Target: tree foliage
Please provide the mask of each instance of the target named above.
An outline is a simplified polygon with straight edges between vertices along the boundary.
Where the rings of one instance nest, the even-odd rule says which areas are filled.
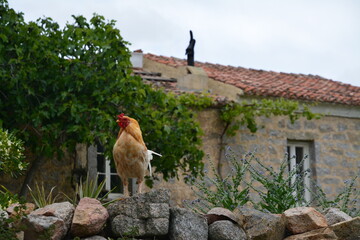
[[[143,83],[140,78],[132,75],[128,42],[124,41],[115,25],[115,21],[106,21],[104,17],[95,14],[89,21],[82,16],[73,16],[74,23],[69,23],[62,29],[50,18],[40,18],[34,22],[25,23],[22,13],[18,13],[10,8],[6,0],[0,0],[0,121],[4,128],[16,133],[17,137],[23,140],[26,146],[36,156],[25,181],[31,181],[31,172],[47,158],[61,155],[63,150],[74,151],[76,143],[92,144],[97,143],[103,144],[107,156],[111,158],[111,151],[116,138],[118,128],[115,122],[117,114],[121,112],[138,120],[142,128],[144,140],[149,149],[160,152],[164,156],[152,162],[157,172],[162,174],[165,180],[178,176],[178,169],[195,177],[203,170],[202,158],[204,154],[200,149],[202,132],[196,119],[194,110],[210,106],[213,102],[211,98],[202,95],[186,94],[180,96],[154,89],[150,86]],[[228,127],[233,122],[229,132],[233,133],[241,124],[245,124],[252,132],[257,130],[255,118],[260,115],[289,115],[292,120],[296,119],[298,106],[293,103],[268,101],[248,105],[231,103],[222,108],[222,118]],[[21,188],[26,190],[26,184]]]
[[[18,139],[12,134],[5,130],[0,127],[0,173],[10,174],[12,177],[16,177],[19,175],[21,175],[26,168],[28,164],[23,160],[25,159],[24,152],[24,147],[22,141]]]
[[[115,140],[118,128],[115,122],[117,114],[121,112],[138,120],[142,128],[143,136],[148,148],[162,153],[163,157],[152,162],[157,172],[162,173],[165,179],[177,176],[177,170],[196,175],[201,172],[203,152],[199,150],[201,129],[195,120],[193,111],[189,109],[187,103],[192,98],[180,97],[153,89],[138,77],[132,76],[130,53],[127,47],[128,43],[121,37],[119,30],[114,27],[115,21],[105,21],[104,17],[95,14],[89,21],[81,16],[73,16],[74,24],[68,24],[62,29],[50,18],[39,19],[35,22],[25,23],[22,15],[10,8],[5,0],[1,0],[0,9],[0,77],[1,81],[0,98],[0,118],[5,128],[16,131],[19,138],[24,140],[26,147],[30,148],[37,158],[50,157],[61,154],[63,149],[74,150],[76,143],[94,144],[99,141],[105,148],[109,157]]]

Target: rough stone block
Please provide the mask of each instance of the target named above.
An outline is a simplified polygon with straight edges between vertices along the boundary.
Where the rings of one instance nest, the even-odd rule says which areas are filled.
[[[336,208],[329,208],[324,211],[325,217],[327,221],[328,225],[332,225],[340,222],[347,221],[351,220],[352,218],[352,217]]]
[[[238,224],[243,227],[246,232],[252,240],[260,240],[265,239],[278,240],[282,240],[285,234],[285,218],[281,215],[269,214],[250,208],[242,206],[244,207],[239,207],[234,210],[234,213],[238,220]]]
[[[169,219],[167,218],[151,218],[146,221],[146,235],[151,236],[162,236],[167,234],[168,233],[169,225]]]
[[[337,237],[342,240],[360,240],[360,217],[356,217],[351,220],[343,222],[338,223],[331,226],[330,227],[331,230],[333,230]]]
[[[31,213],[28,217],[23,219],[23,223],[25,227],[24,234],[24,239],[45,239],[60,240],[66,235],[68,230],[63,220],[57,217],[32,214]]]
[[[298,208],[293,208],[285,211],[284,214],[286,218],[286,226],[288,230],[294,234],[298,234],[321,228],[327,227],[328,225],[324,216],[313,208],[311,207],[296,207]]]
[[[169,239],[172,240],[183,240],[187,239],[208,240],[208,226],[206,218],[189,210],[182,208],[176,207],[174,208],[170,208],[170,214]]]
[[[233,223],[232,221],[226,220],[220,220],[222,221],[217,221],[213,223],[209,226],[209,240],[247,240],[247,238],[246,234],[242,228],[237,224]]]
[[[109,216],[109,215],[105,207],[102,206],[101,202],[96,199],[86,197],[81,199],[78,205],[75,210],[74,215],[72,222],[71,229],[71,233],[73,236],[84,237],[95,235],[99,233],[103,228]]]
[[[338,239],[335,234],[331,229],[327,228],[321,228],[319,229],[318,229],[300,234],[290,236],[284,239],[285,240],[329,240],[333,239],[336,240]]]
[[[159,189],[161,190],[156,190],[142,194],[138,194],[131,197],[123,198],[111,204],[107,208],[110,216],[109,221],[110,228],[114,236],[122,236],[127,233],[132,232],[136,233],[133,237],[147,237],[162,236],[167,234],[169,230],[169,220],[170,212],[169,208],[170,194],[169,190]]]

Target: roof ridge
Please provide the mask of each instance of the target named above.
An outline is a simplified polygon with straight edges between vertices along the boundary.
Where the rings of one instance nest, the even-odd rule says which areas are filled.
[[[360,87],[326,78],[318,75],[297,73],[289,73],[258,69],[246,68],[239,66],[223,65],[214,63],[195,61],[195,66],[202,67],[210,78],[228,84],[233,85],[243,90],[245,95],[268,97],[281,97],[290,99],[343,104],[360,106]],[[187,60],[174,57],[169,57],[148,53],[143,55],[154,61],[174,67],[183,66],[187,66]]]

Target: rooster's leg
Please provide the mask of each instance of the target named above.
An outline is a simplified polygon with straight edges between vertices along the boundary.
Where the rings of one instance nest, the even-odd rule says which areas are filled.
[[[142,185],[143,181],[138,179],[137,182],[138,186],[137,189],[137,193],[142,193]]]
[[[123,192],[125,196],[129,196],[128,185],[128,180],[129,179],[125,178],[123,180],[122,178],[123,188]]]

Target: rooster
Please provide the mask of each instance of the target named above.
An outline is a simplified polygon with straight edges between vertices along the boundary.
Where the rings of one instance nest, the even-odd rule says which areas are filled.
[[[128,178],[137,178],[137,192],[141,193],[142,189],[142,185],[144,178],[146,170],[149,166],[149,171],[150,177],[152,174],[151,166],[150,162],[153,158],[153,154],[157,155],[161,157],[161,155],[153,151],[147,149],[142,137],[142,133],[140,127],[138,123],[135,119],[126,116],[122,113],[116,117],[118,117],[117,122],[120,127],[120,130],[117,137],[117,140],[113,148],[113,156],[117,172],[121,179],[123,186],[125,196],[129,196],[128,185]]]

